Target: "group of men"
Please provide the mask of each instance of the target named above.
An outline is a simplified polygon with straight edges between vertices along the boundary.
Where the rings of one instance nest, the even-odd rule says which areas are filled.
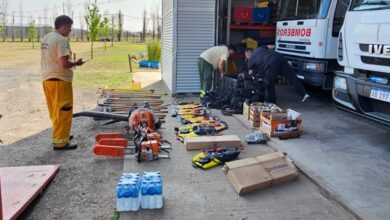
[[[76,149],[78,145],[69,143],[73,137],[70,133],[71,129],[73,109],[73,93],[72,89],[73,71],[73,67],[83,65],[84,61],[80,59],[76,61],[70,61],[71,55],[71,49],[67,38],[72,30],[73,20],[67,16],[63,15],[55,18],[55,31],[48,34],[42,39],[41,46],[41,65],[43,85],[47,105],[53,128],[52,133],[53,150],[69,150]],[[276,97],[275,86],[278,75],[284,75],[292,82],[301,98],[303,103],[309,97],[304,87],[282,55],[274,51],[274,46],[262,46],[254,50],[249,48],[245,52],[246,59],[248,64],[249,74],[257,74],[261,73],[265,76],[264,80],[267,84],[268,100],[270,102],[276,103]],[[201,96],[204,96],[206,92],[212,90],[213,83],[216,70],[219,70],[219,78],[223,79],[225,72],[226,63],[229,57],[235,53],[236,48],[233,44],[228,46],[215,46],[203,52],[198,59],[198,64],[200,76],[201,90]]]
[[[268,45],[264,46],[261,46],[254,50],[251,48],[247,48],[245,52],[245,56],[249,74],[260,74],[264,77],[263,81],[267,84],[268,102],[276,103],[276,92],[275,88],[278,76],[281,75],[286,76],[288,80],[292,83],[296,90],[302,101],[305,102],[309,97],[300,79],[298,79],[295,73],[282,54],[274,51],[275,47],[274,45]],[[236,48],[233,44],[228,46],[218,46],[212,47],[202,53],[198,59],[198,65],[200,77],[200,89],[201,97],[205,96],[205,93],[212,90],[213,77],[219,69],[220,79],[222,79],[226,71],[225,70],[226,63],[229,57],[235,53]]]

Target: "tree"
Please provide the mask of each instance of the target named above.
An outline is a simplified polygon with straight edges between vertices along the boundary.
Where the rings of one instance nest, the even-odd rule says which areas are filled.
[[[3,42],[5,42],[6,38],[6,27],[8,12],[8,1],[6,0],[2,0],[0,7],[0,18],[1,22],[0,25],[0,33],[2,33]]]
[[[117,39],[120,43],[121,39],[123,32],[123,13],[122,15],[121,10],[119,10],[118,17],[118,28],[117,35]]]
[[[47,24],[48,18],[48,11],[49,13],[48,7],[46,4],[43,10],[44,18],[44,24],[43,33],[44,31],[43,35],[46,35],[48,32],[48,28],[47,30],[48,22]]]
[[[20,34],[21,42],[23,42],[23,33],[24,35],[23,26],[23,6],[20,2],[19,8],[20,24]]]
[[[87,13],[89,13],[85,16],[85,20],[89,28],[89,32],[88,34],[91,41],[91,59],[93,59],[93,47],[94,41],[98,40],[99,29],[101,21],[101,15],[99,14],[99,10],[97,6],[97,1],[95,0],[96,1],[89,6],[88,5]]]
[[[99,28],[99,33],[104,36],[104,41],[105,49],[106,51],[106,46],[107,38],[111,31],[111,28],[109,24],[109,19],[106,17],[104,17],[103,21],[100,23]]]
[[[144,9],[143,18],[143,27],[141,39],[141,42],[145,42],[146,30],[147,32],[146,28],[147,30],[147,20],[146,15],[147,17],[147,13],[146,9]]]
[[[32,20],[32,21],[29,26],[28,31],[28,37],[30,42],[32,42],[32,47],[34,50],[34,43],[37,33],[35,25],[35,20]]]

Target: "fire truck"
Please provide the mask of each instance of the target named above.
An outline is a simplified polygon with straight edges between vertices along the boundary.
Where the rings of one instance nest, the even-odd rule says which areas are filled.
[[[302,79],[305,83],[314,86],[319,86],[325,89],[331,89],[333,86],[333,81],[334,71],[343,69],[337,64],[337,44],[339,34],[350,0],[286,0],[281,2],[281,9],[282,8],[280,21],[277,22],[276,51],[284,54],[287,60],[297,74],[298,78]]]
[[[390,19],[390,0],[352,0],[346,15],[344,23],[339,34],[338,51],[338,61],[340,65],[344,67],[344,71],[337,71],[334,80],[333,99],[342,107],[381,122],[390,126]]]

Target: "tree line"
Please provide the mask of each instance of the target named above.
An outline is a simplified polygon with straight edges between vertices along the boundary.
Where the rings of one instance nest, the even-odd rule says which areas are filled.
[[[144,42],[148,38],[159,40],[161,37],[161,13],[159,5],[153,5],[149,14],[145,8],[143,15],[142,22],[142,30],[138,32],[130,32],[123,29],[124,20],[130,16],[125,15],[120,11],[116,14],[111,14],[107,11],[101,13],[98,7],[97,0],[91,3],[85,3],[84,7],[85,11],[85,15],[74,16],[70,0],[67,4],[63,3],[63,9],[62,14],[65,14],[73,18],[75,23],[78,18],[80,28],[74,30],[70,38],[77,41],[111,41],[112,45],[114,41],[133,40]],[[18,37],[22,43],[26,38],[29,42],[40,41],[40,38],[53,30],[53,26],[54,20],[59,14],[55,9],[51,17],[49,14],[49,9],[46,5],[42,11],[44,15],[36,17],[25,17],[23,13],[23,5],[19,4],[19,11],[18,15],[14,10],[11,14],[8,10],[8,0],[1,0],[0,5],[0,35],[3,42],[9,39],[13,42],[18,41]],[[24,18],[29,19],[28,26],[24,25]],[[16,24],[18,18],[19,24]]]

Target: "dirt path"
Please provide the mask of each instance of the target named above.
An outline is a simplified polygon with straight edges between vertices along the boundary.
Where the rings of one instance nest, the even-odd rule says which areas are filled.
[[[3,116],[0,120],[0,138],[3,142],[0,146],[0,167],[30,165],[61,164],[60,171],[42,196],[30,207],[23,217],[29,219],[42,219],[43,215],[47,219],[108,219],[113,215],[115,200],[114,194],[116,181],[122,170],[123,164],[121,160],[97,158],[92,155],[91,150],[95,134],[103,131],[94,120],[86,118],[79,118],[74,120],[72,132],[79,145],[79,149],[67,152],[56,152],[51,149],[51,124],[47,111],[38,71],[10,70],[0,70],[0,112]],[[96,104],[96,98],[95,91],[82,90],[74,89],[75,111],[86,109],[92,109]],[[118,124],[104,129],[120,130],[123,125]]]

